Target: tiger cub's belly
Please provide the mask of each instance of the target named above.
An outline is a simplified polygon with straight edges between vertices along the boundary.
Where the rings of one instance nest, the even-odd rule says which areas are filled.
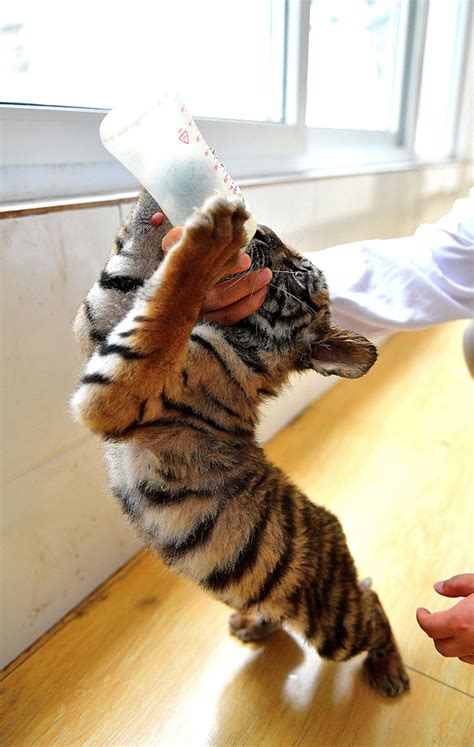
[[[173,471],[173,479],[168,479],[164,476],[170,473],[170,464],[139,443],[107,444],[106,452],[111,488],[122,508],[146,542],[179,571],[198,580],[208,572],[208,564],[195,548],[190,552],[172,554],[173,547],[179,547],[195,534],[199,527],[212,518],[217,509],[219,499],[217,493],[203,486],[202,482],[189,475],[188,480],[185,465],[177,476]]]

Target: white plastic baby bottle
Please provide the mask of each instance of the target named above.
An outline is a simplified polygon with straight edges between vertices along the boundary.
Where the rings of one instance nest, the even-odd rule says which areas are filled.
[[[201,207],[208,198],[216,193],[227,196],[231,194],[242,196],[239,187],[229,175],[207,144],[179,96],[173,93],[165,92],[145,103],[131,104],[118,107],[109,112],[101,123],[100,134],[103,144],[143,185],[159,204],[173,225],[183,225],[192,214],[194,208]],[[244,225],[249,242],[254,235],[258,225],[252,215]]]

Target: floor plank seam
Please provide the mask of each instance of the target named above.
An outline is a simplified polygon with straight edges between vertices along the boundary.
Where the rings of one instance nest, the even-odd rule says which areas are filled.
[[[422,676],[426,677],[455,691],[461,694],[465,695],[471,699],[474,699],[474,696],[467,692],[457,687],[437,678],[414,667],[405,663],[406,670],[407,669],[417,673]]]

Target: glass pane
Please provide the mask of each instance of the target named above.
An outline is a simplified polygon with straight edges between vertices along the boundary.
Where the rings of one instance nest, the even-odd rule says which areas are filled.
[[[460,91],[459,77],[462,73],[462,61],[464,50],[464,37],[463,28],[469,21],[469,13],[468,0],[461,2],[454,0],[448,3],[443,0],[431,0],[429,8],[423,68],[415,145],[415,150],[418,156],[426,159],[448,157],[451,153],[456,126],[457,100]]]
[[[171,84],[178,89],[193,115],[265,121],[282,120],[284,53],[284,0],[180,0],[135,0],[124,4],[111,0],[82,0],[78,3],[53,0],[4,0],[0,13],[0,101],[5,102],[99,108],[109,108],[125,98],[128,89]]]
[[[400,101],[400,91],[406,35],[407,0],[312,0],[309,51],[307,110],[306,121],[308,126],[330,128],[395,131],[398,125]]]

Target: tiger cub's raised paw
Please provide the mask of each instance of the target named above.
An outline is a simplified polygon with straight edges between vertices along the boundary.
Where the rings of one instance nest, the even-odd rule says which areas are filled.
[[[194,210],[194,214],[186,223],[184,232],[180,243],[186,246],[187,255],[192,255],[195,271],[200,270],[211,273],[217,278],[222,277],[228,268],[232,267],[237,262],[240,250],[247,244],[247,237],[244,228],[245,221],[249,218],[249,214],[242,199],[237,197],[226,198],[219,196],[215,196],[208,199],[201,210]]]
[[[236,612],[229,617],[229,626],[230,632],[244,642],[258,641],[267,636],[271,633],[280,628],[278,624],[265,620],[261,615]]]

